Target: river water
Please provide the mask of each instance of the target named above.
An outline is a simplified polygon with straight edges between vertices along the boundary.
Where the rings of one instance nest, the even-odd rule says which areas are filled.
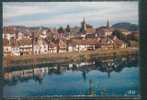
[[[86,95],[107,96],[139,96],[140,92],[139,87],[140,87],[139,80],[139,68],[138,64],[137,59],[138,58],[130,56],[128,57],[121,57],[113,59],[97,60],[92,61],[88,62],[84,62],[65,64],[60,64],[50,65],[50,64],[46,66],[38,67],[27,69],[15,70],[7,72],[4,73],[4,81],[5,79],[3,91],[4,96],[47,96],[62,95],[66,96],[75,95]]]

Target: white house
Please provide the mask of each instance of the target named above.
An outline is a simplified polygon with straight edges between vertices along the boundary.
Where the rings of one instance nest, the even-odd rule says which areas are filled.
[[[31,55],[32,53],[32,45],[31,44],[29,45],[22,45],[19,47],[20,53],[20,55]]]
[[[15,56],[20,56],[20,48],[17,46],[13,46],[11,50],[12,51],[12,55]]]
[[[18,43],[20,54],[21,55],[31,55],[32,53],[32,41],[28,39],[21,39],[23,40],[19,40]],[[18,49],[17,48],[17,50],[18,50]]]
[[[76,45],[76,51],[82,51],[91,50],[95,50],[96,49],[97,41],[98,43],[97,39],[86,39],[82,40],[77,40],[75,41]]]
[[[78,51],[78,49],[76,49],[76,45],[72,45],[72,44],[68,46],[68,52],[71,52]]]
[[[50,54],[51,53],[57,53],[57,48],[56,44],[52,43],[50,43],[48,49]]]
[[[48,52],[48,44],[43,40],[41,39],[40,38],[36,44],[34,44],[34,54],[47,54]]]
[[[44,29],[40,35],[41,38],[45,39],[47,36],[47,31],[45,30]]]
[[[20,40],[23,38],[23,33],[22,32],[18,32],[17,35],[17,39]]]
[[[12,55],[12,51],[11,53],[12,49],[10,45],[4,45],[3,48],[3,52],[4,56],[11,55]]]
[[[12,33],[14,34],[10,33],[12,34],[8,33],[4,33],[6,34],[3,34],[3,38],[4,38],[8,40],[12,39],[10,38],[15,38],[16,36],[16,34]]]
[[[9,43],[9,40],[4,38],[3,41],[3,52],[4,56],[11,55],[13,55],[11,53],[11,49],[12,49]]]
[[[47,44],[43,44],[39,45],[37,44],[35,45],[34,46],[34,54],[47,54],[48,52],[48,45]]]
[[[61,40],[60,40],[59,44],[60,50],[59,48],[59,53],[62,53],[67,52],[67,46],[65,41]]]

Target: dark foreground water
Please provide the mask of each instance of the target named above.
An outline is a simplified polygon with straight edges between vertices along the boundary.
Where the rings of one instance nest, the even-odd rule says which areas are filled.
[[[63,95],[95,95],[99,96],[103,95],[114,96],[137,96],[140,94],[139,89],[139,66],[138,68],[136,57],[121,57],[123,58],[111,59],[107,59],[99,61],[98,60],[89,62],[83,62],[79,63],[54,65],[50,66],[51,65],[35,68],[22,70],[18,70],[7,72],[6,71],[4,77],[5,79],[4,92],[4,96],[42,96]]]

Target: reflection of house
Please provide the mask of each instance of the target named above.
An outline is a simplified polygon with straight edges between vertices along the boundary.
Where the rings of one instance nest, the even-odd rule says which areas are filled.
[[[37,78],[41,79],[45,76],[44,75],[48,73],[48,67],[43,67],[45,68],[40,68],[30,69],[18,71],[8,72],[9,73],[4,73],[4,79],[8,80],[12,80],[14,78],[30,79],[31,78],[34,76],[39,77]]]
[[[43,67],[45,68],[35,68],[34,71],[34,75],[40,79],[43,79],[44,75],[48,73],[48,67]]]
[[[7,72],[9,73],[4,73],[4,79],[9,80],[11,80],[13,78],[12,73],[11,73]]]

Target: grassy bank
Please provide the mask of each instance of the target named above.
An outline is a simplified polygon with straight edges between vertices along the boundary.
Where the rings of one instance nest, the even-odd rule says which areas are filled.
[[[24,66],[41,64],[54,63],[63,63],[72,62],[89,61],[95,59],[111,58],[115,56],[124,56],[137,54],[138,50],[139,49],[131,48],[122,48],[124,49],[119,48],[121,49],[112,49],[106,50],[102,49],[98,49],[94,51],[77,52],[58,53],[57,55],[57,53],[53,54],[39,55],[20,56],[14,56],[4,57],[3,60],[3,66],[5,67],[20,66],[20,67]]]

